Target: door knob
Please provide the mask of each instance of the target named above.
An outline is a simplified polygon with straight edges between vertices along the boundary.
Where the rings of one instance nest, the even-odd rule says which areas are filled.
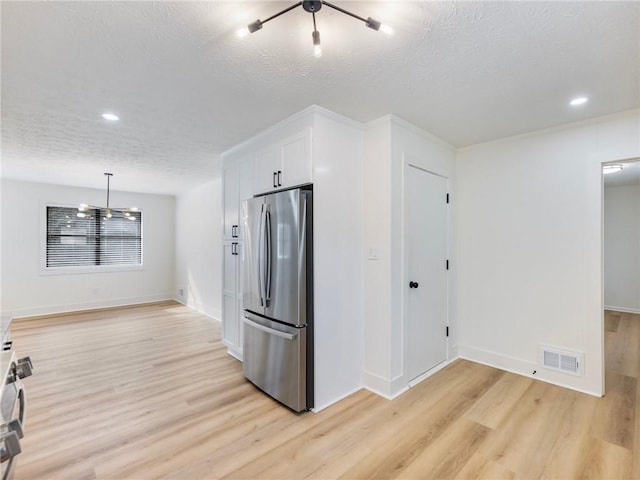
[[[411,288],[418,288],[419,286],[418,282],[410,281],[409,286]]]

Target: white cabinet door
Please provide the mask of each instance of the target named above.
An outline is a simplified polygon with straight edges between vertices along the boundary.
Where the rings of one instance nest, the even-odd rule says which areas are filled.
[[[307,131],[297,136],[292,137],[283,142],[281,149],[282,157],[282,177],[281,186],[282,188],[295,186],[307,183],[311,183],[312,179],[311,144],[311,132]]]
[[[311,135],[311,130],[307,130],[278,142],[274,145],[256,154],[254,158],[253,169],[253,181],[254,193],[266,193],[272,191],[279,190],[312,182]]]
[[[241,246],[238,242],[225,242],[223,248],[223,309],[222,316],[223,340],[226,345],[233,349],[241,348],[240,341],[239,310],[239,262]]]
[[[233,162],[228,162],[223,171],[223,208],[224,240],[240,240],[243,238],[242,211],[242,202],[253,195],[252,180],[252,165],[250,156]]]
[[[237,163],[233,163],[223,168],[223,209],[224,239],[227,240],[238,238],[239,234],[239,169]]]
[[[239,191],[237,209],[238,213],[237,222],[238,226],[237,233],[237,237],[240,241],[244,238],[244,232],[242,203],[253,196],[252,175],[253,174],[251,157],[247,157],[238,161],[238,193]]]
[[[282,170],[280,150],[277,146],[275,146],[260,152],[255,155],[253,165],[253,182],[255,193],[264,193],[278,189],[278,170],[282,177]]]

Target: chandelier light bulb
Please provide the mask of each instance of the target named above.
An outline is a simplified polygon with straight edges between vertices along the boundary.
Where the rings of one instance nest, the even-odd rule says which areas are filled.
[[[322,53],[320,41],[320,35],[319,31],[315,30],[312,33],[313,42],[314,48],[314,56],[317,58],[321,57]]]
[[[385,24],[381,24],[379,30],[387,35],[393,35],[394,31],[392,27],[388,25]]]

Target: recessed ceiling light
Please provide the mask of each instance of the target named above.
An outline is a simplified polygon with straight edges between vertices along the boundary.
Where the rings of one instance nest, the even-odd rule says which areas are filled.
[[[584,104],[588,101],[588,98],[586,97],[578,97],[571,100],[570,103],[571,106],[578,106]]]
[[[609,174],[621,171],[623,169],[623,165],[619,164],[614,164],[610,165],[604,165],[602,169],[604,175],[605,174]]]
[[[102,118],[103,118],[110,121],[118,121],[120,118],[116,115],[112,113],[104,113],[102,114]]]

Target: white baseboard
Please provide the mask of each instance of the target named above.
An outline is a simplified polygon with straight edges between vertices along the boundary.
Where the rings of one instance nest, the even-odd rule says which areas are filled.
[[[581,388],[562,381],[561,374],[542,368],[537,363],[497,353],[459,344],[459,358],[486,365],[495,368],[565,388],[598,397],[603,395],[600,393]]]
[[[226,343],[223,339],[222,343],[227,346],[227,352],[228,354],[241,362],[243,362],[243,353],[241,349],[236,348],[232,346],[227,342]]]
[[[184,305],[193,309],[215,321],[221,322],[221,310],[218,308],[214,308],[207,305],[206,304],[200,305],[193,304],[189,302],[185,301],[185,299],[179,296],[175,296],[174,300]]]
[[[3,311],[1,315],[5,315],[15,318],[59,314],[66,313],[70,313],[87,310],[126,306],[164,301],[174,300],[173,294],[165,294],[163,295],[158,295],[124,298],[91,302],[35,307]]]
[[[625,307],[611,306],[605,305],[604,308],[605,310],[609,310],[624,313],[636,314],[640,314],[640,309]]]
[[[388,400],[392,400],[408,390],[409,387],[402,376],[398,376],[391,380],[388,380],[375,374],[365,370],[363,373],[364,388]]]
[[[362,389],[363,387],[359,386],[354,389],[336,398],[322,404],[311,409],[312,412],[317,413],[322,410],[344,399]]]
[[[417,377],[409,382],[409,388],[412,388],[431,376],[438,372],[446,367],[455,360],[455,358],[451,360],[446,360],[432,368],[423,374]]]

